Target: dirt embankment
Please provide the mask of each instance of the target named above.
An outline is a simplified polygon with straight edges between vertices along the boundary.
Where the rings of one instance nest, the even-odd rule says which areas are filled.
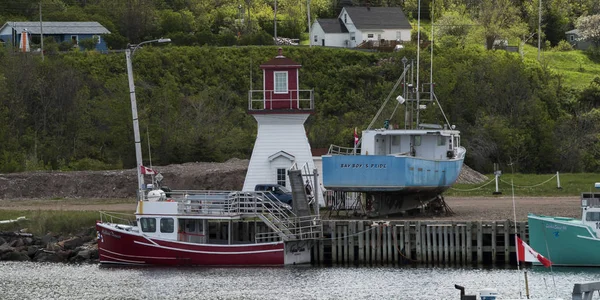
[[[46,172],[29,172],[5,174],[0,174],[0,199],[43,198],[135,198],[137,181],[135,168],[127,170],[58,172],[54,171]],[[233,159],[223,163],[189,163],[155,167],[164,177],[163,182],[172,189],[219,190],[241,190],[248,166],[248,160]]]
[[[57,172],[59,171],[0,174],[0,199],[45,198],[135,198],[137,181],[135,168],[126,170]],[[163,183],[172,189],[215,190],[241,190],[250,160],[232,159],[223,163],[213,163],[201,162],[162,166],[158,166],[154,168],[164,176]],[[465,165],[458,179],[458,183],[479,183],[487,181],[487,177],[471,169]]]

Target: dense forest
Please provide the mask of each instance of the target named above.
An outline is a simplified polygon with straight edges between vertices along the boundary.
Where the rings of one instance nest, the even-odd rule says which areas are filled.
[[[112,49],[122,49],[126,44],[164,36],[174,39],[172,44],[148,46],[136,52],[133,63],[143,145],[150,144],[153,164],[157,165],[193,161],[223,161],[233,157],[249,158],[256,134],[256,121],[246,113],[248,89],[263,85],[259,65],[276,55],[277,46],[247,46],[248,44],[273,43],[269,32],[273,16],[272,3],[268,1],[122,0],[43,0],[44,20],[96,20],[110,29]],[[498,0],[490,2],[513,3],[519,17],[511,24],[493,30],[471,25],[481,21],[484,9],[474,1],[438,1],[449,8],[435,9],[441,24],[460,24],[464,26],[441,26],[435,30],[440,42],[434,44],[434,78],[437,96],[450,120],[462,133],[462,143],[467,149],[466,164],[480,171],[490,172],[494,163],[513,166],[515,172],[600,172],[600,78],[594,79],[582,90],[563,85],[562,74],[555,74],[545,63],[524,58],[518,53],[484,50],[489,34],[512,37],[522,42],[535,42],[529,38],[538,24],[526,22],[529,7],[522,1]],[[135,166],[135,158],[125,55],[121,52],[103,54],[92,51],[74,51],[49,55],[42,62],[40,55],[16,53],[3,47],[0,51],[0,172],[15,172],[27,170],[67,170],[129,168]],[[331,143],[351,146],[353,127],[366,128],[402,72],[402,58],[416,59],[416,43],[410,43],[400,52],[386,53],[299,46],[284,46],[284,54],[303,65],[300,74],[300,88],[315,90],[315,113],[308,119],[307,132],[313,148],[328,147]],[[548,51],[559,46],[565,30],[577,26],[580,15],[600,12],[598,1],[549,1],[544,11],[556,9],[556,2],[569,9],[556,11],[560,20],[556,40],[551,39],[550,24],[544,27],[544,46]],[[300,37],[306,30],[305,6],[292,1],[286,1],[299,12],[285,11],[285,0],[278,3],[281,28],[281,36]],[[39,9],[38,2],[0,0],[0,21],[36,19]],[[318,16],[334,17],[340,6],[354,1],[311,0],[311,11]],[[372,5],[404,5],[409,12],[414,11],[414,1],[371,1]],[[429,56],[421,55],[421,82],[429,82]],[[426,120],[439,121],[438,109],[429,109],[423,113]],[[403,124],[402,115],[392,118],[391,123]],[[255,40],[242,43],[246,36],[252,36]],[[244,17],[253,21],[239,23]],[[431,46],[422,46],[425,54]],[[247,27],[235,29],[236,24]]]

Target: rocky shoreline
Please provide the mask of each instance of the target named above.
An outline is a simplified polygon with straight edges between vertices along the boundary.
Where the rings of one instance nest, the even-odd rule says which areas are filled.
[[[44,262],[67,263],[98,263],[98,256],[97,241],[95,237],[95,228],[92,227],[84,232],[71,236],[62,236],[49,233],[41,237],[37,237],[30,233],[12,232],[0,232],[0,261],[23,261]]]

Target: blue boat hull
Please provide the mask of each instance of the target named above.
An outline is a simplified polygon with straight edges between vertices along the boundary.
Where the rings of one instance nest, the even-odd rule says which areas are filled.
[[[443,160],[430,160],[409,156],[348,155],[334,155],[330,156],[323,156],[322,160],[323,168],[323,183],[325,188],[335,190],[359,192],[393,192],[397,194],[432,193],[440,193],[449,188],[457,179],[463,164],[463,159]]]

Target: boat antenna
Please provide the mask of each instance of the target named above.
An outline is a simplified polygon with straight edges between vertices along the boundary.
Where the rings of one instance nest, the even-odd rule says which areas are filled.
[[[149,159],[150,169],[154,170],[153,169],[151,155],[150,141],[149,136],[149,130],[147,125],[147,139],[148,147]],[[153,187],[154,188],[156,187],[155,178],[155,176],[153,172],[151,175]]]
[[[416,79],[416,84],[415,88],[417,103],[416,107],[417,111],[416,123],[416,127],[418,130],[420,119],[420,100],[419,81],[420,59],[420,27],[421,5],[421,1],[419,0],[418,3],[418,20],[417,25],[418,29],[417,34],[417,58]]]
[[[432,0],[431,5],[431,27],[430,48],[430,92],[429,90],[430,96],[430,101],[433,101],[433,86],[434,88],[433,81],[433,58],[434,28],[434,0]],[[439,107],[439,102],[438,105]]]

